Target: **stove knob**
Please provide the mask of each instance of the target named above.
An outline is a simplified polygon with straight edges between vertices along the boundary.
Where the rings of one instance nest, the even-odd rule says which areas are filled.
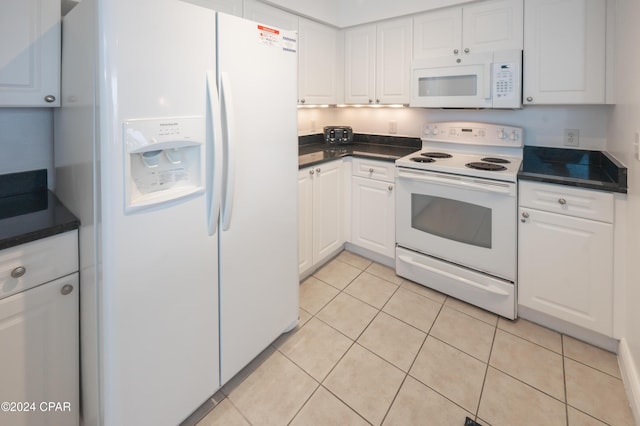
[[[517,132],[516,131],[512,131],[510,135],[509,134],[509,139],[512,141],[517,141],[519,138],[519,136]]]
[[[430,126],[427,126],[425,127],[423,132],[425,136],[429,136],[431,132],[430,128],[428,127]]]
[[[500,139],[505,139],[507,136],[506,132],[502,129],[497,132],[497,138]]]
[[[438,128],[436,126],[432,131],[431,133],[434,135],[438,135],[440,133]]]

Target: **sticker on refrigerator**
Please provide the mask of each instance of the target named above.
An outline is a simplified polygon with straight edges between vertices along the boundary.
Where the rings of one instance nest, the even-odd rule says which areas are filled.
[[[280,47],[282,39],[279,30],[261,25],[257,25],[258,33],[258,41],[263,44],[275,47]]]

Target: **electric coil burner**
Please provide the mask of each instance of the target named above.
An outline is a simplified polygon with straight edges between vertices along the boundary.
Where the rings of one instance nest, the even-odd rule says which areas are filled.
[[[481,161],[479,162],[471,162],[464,165],[467,167],[473,169],[491,171],[501,171],[506,170],[508,169],[504,166],[499,164]]]
[[[448,153],[438,152],[424,152],[419,155],[421,155],[425,157],[437,159],[452,158],[452,155]]]
[[[426,157],[413,157],[412,156],[411,161],[421,163],[430,163],[435,162],[435,159]]]
[[[511,319],[516,318],[517,178],[523,155],[523,133],[521,128],[484,123],[447,122],[426,124],[423,129],[422,150],[396,160],[396,273],[400,276]]]

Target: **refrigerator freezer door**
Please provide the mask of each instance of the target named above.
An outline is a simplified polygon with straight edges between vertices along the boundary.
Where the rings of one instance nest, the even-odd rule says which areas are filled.
[[[229,195],[232,206],[227,229],[220,232],[220,284],[221,382],[226,382],[282,333],[296,324],[298,315],[297,234],[297,71],[296,34],[267,27],[254,22],[218,13],[217,35],[218,39],[219,76],[225,75],[225,91],[233,95],[233,111],[223,111],[223,120],[229,127],[229,141],[235,166],[234,189]]]

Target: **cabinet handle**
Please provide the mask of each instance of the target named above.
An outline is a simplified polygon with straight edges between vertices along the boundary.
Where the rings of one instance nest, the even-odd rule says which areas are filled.
[[[312,175],[315,173],[313,169],[311,169],[310,171],[309,169],[309,174]]]
[[[526,222],[529,217],[529,213],[528,212],[524,212],[522,213],[522,217],[521,221],[522,223],[526,223]]]
[[[316,172],[319,173],[321,172],[321,169],[320,168],[316,168]]]
[[[461,63],[462,62],[460,58],[459,57],[456,61],[457,63]]]
[[[378,103],[379,105],[380,101],[379,99],[378,99],[376,99],[376,103]]]
[[[73,286],[69,284],[65,284],[61,289],[61,291],[60,291],[62,295],[67,295],[71,293],[72,292],[74,288]]]
[[[392,191],[393,190],[393,186],[391,185],[389,185],[388,188],[389,191]]]
[[[459,50],[458,49],[454,49],[453,52],[456,56],[459,52]]]
[[[470,51],[470,49],[469,48],[465,48],[464,51],[464,53],[468,54]]]
[[[561,199],[558,199],[559,204],[562,205],[564,205],[568,202],[563,198],[559,198]]]
[[[369,168],[369,173],[373,173],[374,172],[374,168]]]
[[[370,99],[368,101],[369,104],[373,103],[373,101],[374,100]]]
[[[300,103],[304,104],[306,101],[304,98],[300,100]]]
[[[526,98],[527,102],[533,102],[533,98],[529,96],[529,97]]]
[[[52,95],[48,95],[44,97],[44,99],[47,103],[51,103],[55,102],[56,98],[56,97]]]
[[[21,266],[14,268],[11,273],[11,276],[14,278],[19,278],[25,275],[26,271],[26,268],[22,266]]]

